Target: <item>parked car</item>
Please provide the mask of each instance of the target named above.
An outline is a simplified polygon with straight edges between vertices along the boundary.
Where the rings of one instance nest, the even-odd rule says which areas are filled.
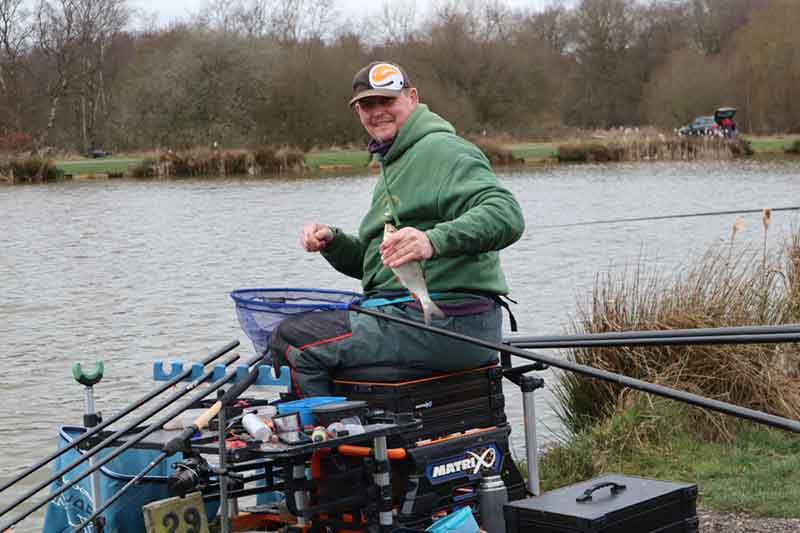
[[[719,125],[721,133],[726,137],[731,138],[736,138],[736,125],[734,119],[737,109],[732,107],[721,107],[715,111],[714,118],[715,122]]]
[[[87,157],[94,158],[100,158],[107,157],[112,155],[112,152],[98,149],[92,149],[87,152]]]
[[[714,116],[701,116],[696,118],[688,124],[678,129],[678,135],[683,136],[688,136],[719,135],[719,124],[715,121]]]

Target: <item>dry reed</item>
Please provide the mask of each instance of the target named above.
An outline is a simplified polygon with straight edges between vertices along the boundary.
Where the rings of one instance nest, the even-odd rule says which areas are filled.
[[[642,262],[630,272],[597,276],[590,306],[580,306],[574,332],[597,333],[619,331],[698,328],[791,323],[800,318],[800,236],[798,232],[777,259],[746,250],[732,258],[732,249],[715,248],[706,253],[700,261],[672,280],[645,271]],[[797,380],[800,373],[800,352],[795,344],[754,344],[658,347],[589,348],[570,351],[569,357],[580,363],[794,419],[800,418],[800,388]],[[605,419],[625,402],[626,392],[619,386],[564,373],[556,391],[558,413],[567,428],[577,433]],[[732,418],[693,409],[693,415],[704,419],[694,427],[711,435],[726,436],[733,432]],[[740,229],[736,223],[732,239]]]
[[[659,134],[655,136],[631,136],[607,143],[575,143],[558,146],[557,157],[560,162],[607,162],[630,161],[648,161],[653,160],[670,161],[716,159],[729,159],[743,155],[751,155],[753,152],[748,142],[741,139],[733,140],[715,136],[699,137],[676,137]]]
[[[131,175],[139,178],[154,177],[236,176],[267,176],[289,174],[301,174],[306,171],[305,154],[301,150],[289,147],[276,148],[268,146],[263,146],[248,150],[195,149],[178,152],[168,151],[153,159],[147,159],[131,170]]]
[[[13,184],[26,183],[32,183],[37,181],[40,169],[42,170],[41,181],[56,181],[64,177],[64,173],[61,169],[57,168],[52,160],[43,160],[37,157],[28,157],[26,158],[14,158],[0,163],[0,176],[4,176],[5,180]]]
[[[512,152],[501,144],[492,140],[482,139],[471,139],[474,143],[484,154],[493,166],[505,166],[525,163],[523,159],[515,157]]]

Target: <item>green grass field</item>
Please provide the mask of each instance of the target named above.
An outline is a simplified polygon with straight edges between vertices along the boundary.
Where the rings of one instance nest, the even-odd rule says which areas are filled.
[[[341,151],[333,151],[311,152],[306,155],[306,163],[309,168],[316,170],[326,166],[349,166],[355,169],[365,168],[370,160],[369,153],[365,150],[345,150]]]
[[[800,442],[795,435],[785,431],[767,429],[754,423],[742,422],[731,441],[718,440],[699,436],[697,429],[690,429],[692,423],[686,416],[687,409],[663,400],[655,400],[656,409],[634,407],[561,444],[548,449],[541,458],[540,471],[543,490],[549,490],[613,472],[659,479],[695,482],[699,490],[699,502],[702,507],[719,511],[742,512],[758,516],[800,518]]]
[[[541,143],[518,143],[505,146],[510,149],[514,157],[521,158],[527,161],[535,160],[542,160],[555,159],[557,152],[558,143],[553,142],[545,142]]]
[[[745,138],[750,141],[753,149],[757,153],[784,153],[796,140],[800,139],[800,135],[788,135],[766,136],[749,136],[745,135]]]
[[[111,158],[59,161],[55,162],[56,166],[62,169],[66,174],[79,175],[125,172],[131,168],[141,163],[142,159],[136,158]]]

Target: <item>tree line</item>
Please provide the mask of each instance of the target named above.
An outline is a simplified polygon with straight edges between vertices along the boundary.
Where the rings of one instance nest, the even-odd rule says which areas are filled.
[[[739,129],[752,133],[800,132],[800,4],[795,0],[583,0],[571,7],[556,3],[539,11],[512,9],[501,0],[478,2],[445,2],[421,16],[412,3],[394,0],[359,20],[336,19],[334,0],[210,0],[202,10],[184,21],[164,27],[132,25],[132,10],[121,0],[0,0],[0,148],[9,151],[56,149],[82,151],[93,149],[141,150],[215,144],[228,147],[282,144],[309,147],[364,142],[364,134],[347,105],[353,72],[372,59],[391,59],[403,65],[420,91],[421,99],[467,134],[503,134],[528,138],[548,138],[568,128],[601,128],[652,125],[669,130],[725,105],[737,106]]]

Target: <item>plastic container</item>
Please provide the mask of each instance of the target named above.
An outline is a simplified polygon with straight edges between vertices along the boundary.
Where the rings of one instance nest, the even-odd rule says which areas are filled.
[[[365,429],[361,423],[354,419],[348,423],[346,422],[334,422],[327,427],[327,432],[337,437],[344,436],[352,436],[365,433]]]
[[[273,432],[259,416],[252,413],[245,414],[242,419],[242,423],[246,431],[254,438],[263,442],[269,441]]]
[[[480,529],[469,507],[463,507],[438,520],[429,526],[426,531],[437,533],[480,533]],[[493,533],[503,533],[501,532],[490,532]]]
[[[367,412],[367,402],[363,401],[342,401],[328,403],[316,406],[312,408],[312,414],[316,425],[320,425],[327,426],[335,422],[342,421],[346,419],[353,420],[357,423],[361,423],[365,417]]]
[[[138,533],[146,530],[141,509],[143,505],[170,497],[167,482],[173,463],[182,459],[182,454],[176,454],[159,463],[150,473],[141,479],[134,490],[128,490],[104,512],[106,530],[121,533]],[[41,531],[45,533],[61,533],[72,530],[76,525],[88,517],[93,509],[90,478],[86,477],[48,505]],[[99,469],[101,500],[105,501],[117,492],[139,473],[159,454],[160,450],[138,449],[134,448],[126,451]],[[58,447],[63,448],[71,444],[85,432],[86,428],[75,426],[61,426],[59,430]],[[85,451],[72,448],[53,462],[53,471],[59,471],[73,461],[85,455]],[[57,489],[88,469],[88,461],[85,461],[50,485],[51,490]],[[218,511],[218,501],[211,501],[206,504],[207,517],[210,521]],[[100,459],[113,451],[114,447],[108,447],[97,454]]]
[[[314,419],[312,413],[312,409],[316,406],[334,402],[340,402],[346,400],[346,397],[336,396],[331,397],[323,396],[315,396],[293,401],[281,403],[277,405],[279,414],[284,415],[294,413],[299,413],[302,426],[310,426],[319,425],[314,423]]]

